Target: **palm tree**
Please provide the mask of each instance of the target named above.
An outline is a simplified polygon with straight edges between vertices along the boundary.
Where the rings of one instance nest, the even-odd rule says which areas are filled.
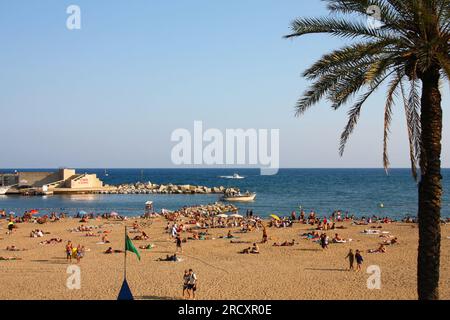
[[[383,160],[386,171],[389,166],[387,146],[393,108],[398,100],[403,105],[406,116],[409,140],[412,175],[418,180],[418,166],[420,170],[418,214],[419,222],[419,236],[417,286],[419,299],[428,300],[439,299],[440,245],[441,238],[440,227],[440,219],[442,188],[441,159],[442,116],[440,82],[450,79],[450,0],[325,0],[332,15],[322,18],[298,18],[291,23],[292,33],[285,38],[298,37],[307,34],[324,33],[353,41],[351,44],[325,55],[304,72],[304,76],[313,83],[296,104],[296,115],[300,116],[308,109],[323,99],[328,100],[333,108],[337,109],[355,99],[348,112],[348,122],[341,136],[340,153],[342,155],[347,142],[358,121],[362,107],[372,94],[383,86],[387,88],[386,101],[384,108],[384,145]]]

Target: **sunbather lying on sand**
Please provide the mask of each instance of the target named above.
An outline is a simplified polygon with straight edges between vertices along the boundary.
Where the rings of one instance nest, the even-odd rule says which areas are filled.
[[[383,241],[382,245],[391,245],[398,244],[398,239],[396,236],[395,238],[386,240]]]
[[[112,247],[110,247],[103,253],[107,254],[118,253],[122,253],[125,251],[119,250],[113,250]]]
[[[150,239],[149,238],[148,236],[143,230],[141,235],[138,235],[133,238],[133,240],[141,241]]]
[[[290,242],[286,241],[282,243],[276,242],[273,244],[273,246],[278,247],[284,247],[293,246],[295,245],[295,241],[294,239]]]
[[[334,238],[332,240],[333,243],[343,243],[350,242],[353,240],[351,239],[347,239],[343,238],[338,234],[336,233]]]
[[[382,243],[379,248],[375,250],[373,249],[368,250],[368,253],[386,253],[386,249],[384,245]]]
[[[175,254],[171,256],[167,255],[166,258],[158,258],[157,262],[158,261],[162,261],[179,262],[183,260],[179,258],[178,258],[176,254]]]
[[[380,230],[366,229],[364,230],[360,233],[367,234],[380,234]]]
[[[147,245],[143,245],[139,246],[139,248],[145,250],[149,250],[153,248],[154,246],[153,244],[149,244]]]
[[[0,256],[0,261],[7,261],[18,260],[22,260],[22,258],[12,257],[6,257]]]
[[[95,234],[92,232],[88,232],[84,235],[87,237],[98,237],[101,235]]]
[[[63,241],[61,238],[51,238],[53,239],[45,240],[39,243],[41,245],[53,244],[60,243]]]
[[[318,232],[314,231],[311,232],[303,234],[302,235],[303,238],[312,240],[316,240],[320,238],[320,236]]]
[[[20,249],[13,245],[11,246],[7,246],[6,249],[8,251],[25,251],[28,249]]]
[[[37,230],[32,230],[30,234],[30,237],[35,238],[39,237],[43,237],[44,236],[44,232],[42,230],[36,229]]]

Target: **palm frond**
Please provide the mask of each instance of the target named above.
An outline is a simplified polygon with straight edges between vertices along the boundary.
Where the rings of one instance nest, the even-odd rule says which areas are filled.
[[[360,37],[372,39],[386,38],[386,35],[376,29],[372,29],[360,21],[350,21],[345,19],[325,17],[326,18],[300,18],[293,21],[291,25],[292,33],[284,37],[289,38],[301,36],[307,34],[325,33],[344,38],[355,38]]]
[[[385,106],[384,117],[384,127],[383,150],[383,164],[387,174],[390,164],[388,152],[388,141],[390,130],[390,126],[392,118],[392,109],[397,91],[403,76],[398,70],[392,80],[389,83],[386,102]]]

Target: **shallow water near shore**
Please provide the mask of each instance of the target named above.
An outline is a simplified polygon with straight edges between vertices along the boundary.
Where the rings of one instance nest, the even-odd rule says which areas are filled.
[[[261,176],[259,169],[108,169],[105,177],[105,169],[77,169],[78,172],[94,173],[107,184],[115,185],[124,183],[147,182],[162,184],[189,184],[193,185],[239,187],[243,192],[248,191],[257,192],[257,201],[238,205],[242,214],[247,209],[253,209],[254,213],[263,217],[273,213],[287,215],[293,210],[299,210],[300,205],[305,211],[315,210],[322,216],[338,209],[360,216],[374,215],[390,216],[398,219],[408,215],[417,216],[417,186],[408,169],[392,169],[387,176],[383,169],[281,169],[276,176]],[[80,210],[97,213],[116,211],[123,215],[130,216],[143,215],[144,203],[149,200],[154,201],[156,211],[163,208],[174,210],[186,205],[215,203],[220,195],[150,195],[58,195],[43,197],[0,196],[0,208],[20,214],[29,209],[39,209],[41,213],[62,212],[73,214]],[[443,217],[450,217],[450,200],[447,192],[450,188],[450,169],[443,169],[444,196],[442,213]],[[232,175],[238,173],[246,178],[241,180],[224,179],[219,177]],[[10,172],[13,170],[0,170],[2,172]]]

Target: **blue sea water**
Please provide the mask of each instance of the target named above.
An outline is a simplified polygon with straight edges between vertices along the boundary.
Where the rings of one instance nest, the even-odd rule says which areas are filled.
[[[373,214],[401,218],[407,215],[417,216],[417,186],[408,169],[392,169],[387,176],[383,169],[281,169],[276,176],[261,176],[259,170],[253,169],[108,169],[105,177],[105,169],[77,169],[77,172],[94,173],[107,184],[115,184],[141,182],[184,184],[214,186],[238,187],[243,191],[249,190],[258,194],[255,202],[237,205],[244,214],[246,209],[253,209],[254,213],[263,216],[271,214],[288,215],[293,210],[299,210],[300,206],[307,211],[314,210],[321,215],[329,214],[335,210],[342,210],[358,216],[365,216]],[[0,208],[20,214],[27,209],[38,209],[43,213],[64,211],[73,214],[81,210],[97,213],[116,211],[123,215],[134,216],[143,214],[145,201],[153,200],[157,210],[164,208],[172,210],[188,205],[213,203],[219,199],[218,195],[56,195],[43,197],[0,196]],[[450,200],[448,192],[450,188],[450,169],[443,169],[444,194],[442,214],[445,218],[450,216]],[[232,180],[219,177],[238,173],[246,178],[242,180]],[[0,170],[0,172],[7,172],[12,170]]]

